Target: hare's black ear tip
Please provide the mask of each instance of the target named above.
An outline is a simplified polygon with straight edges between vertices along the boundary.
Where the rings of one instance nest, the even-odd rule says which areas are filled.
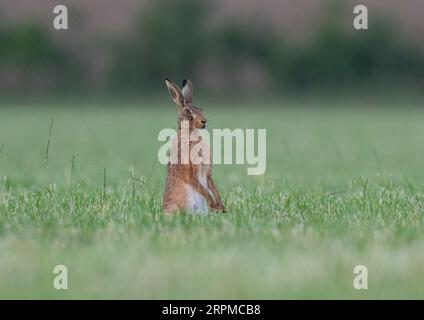
[[[186,79],[184,79],[182,85],[183,88],[187,83],[189,81]]]
[[[166,87],[170,88],[170,87],[172,83],[172,82],[168,77],[167,79],[166,77],[165,82]]]

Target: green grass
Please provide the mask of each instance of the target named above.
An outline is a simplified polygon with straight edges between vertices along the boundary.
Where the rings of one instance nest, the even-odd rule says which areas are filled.
[[[132,108],[98,109],[81,106],[69,108],[4,108],[0,110],[0,185],[0,298],[241,298],[358,298],[424,298],[424,177],[423,162],[424,112],[416,110],[375,110],[364,108],[356,110],[259,107],[243,109],[213,105],[203,106],[213,128],[267,128],[267,172],[262,177],[247,176],[246,166],[223,165],[214,167],[214,176],[229,213],[204,217],[182,215],[166,217],[160,209],[166,168],[157,162],[157,134],[163,127],[176,127],[175,108],[169,103]],[[67,265],[69,274],[69,291],[55,290],[53,268],[59,264]],[[368,290],[355,290],[352,286],[354,265],[368,266]],[[46,149],[52,117],[54,121],[47,156]]]

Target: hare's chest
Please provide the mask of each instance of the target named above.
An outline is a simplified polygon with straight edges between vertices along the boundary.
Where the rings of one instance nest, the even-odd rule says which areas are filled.
[[[187,197],[186,208],[187,212],[191,213],[200,214],[208,214],[208,205],[207,201],[203,195],[202,195],[190,185],[186,184],[186,191]]]
[[[192,213],[203,214],[208,214],[208,204],[206,198],[194,187],[186,184],[187,202],[187,211]],[[209,168],[205,165],[201,165],[197,171],[197,179],[200,184],[212,195],[212,193],[208,185],[208,172]]]

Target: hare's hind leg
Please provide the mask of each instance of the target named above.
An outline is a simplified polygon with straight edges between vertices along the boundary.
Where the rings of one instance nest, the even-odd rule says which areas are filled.
[[[187,194],[185,188],[185,184],[183,183],[179,183],[181,184],[176,185],[170,194],[168,195],[167,200],[164,207],[167,214],[177,213],[183,211],[188,211],[186,210],[187,204]]]

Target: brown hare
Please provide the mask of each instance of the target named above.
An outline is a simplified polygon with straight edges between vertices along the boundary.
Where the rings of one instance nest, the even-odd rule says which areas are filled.
[[[187,162],[180,161],[182,156],[180,152],[182,144],[183,134],[182,125],[188,125],[187,129],[190,134],[197,130],[205,129],[207,124],[207,120],[200,108],[193,106],[192,102],[193,92],[193,86],[190,80],[183,80],[182,90],[170,80],[166,78],[165,83],[173,100],[176,104],[179,115],[178,124],[178,133],[171,146],[171,154],[173,148],[178,148],[178,162],[168,162],[166,183],[163,202],[165,212],[169,214],[174,212],[183,211],[189,213],[206,214],[210,211],[222,212],[226,212],[219,193],[212,178],[212,168],[209,147],[204,144],[207,149],[208,162],[202,162],[192,161],[190,156]],[[194,141],[187,140],[190,153],[196,143],[202,140]]]

